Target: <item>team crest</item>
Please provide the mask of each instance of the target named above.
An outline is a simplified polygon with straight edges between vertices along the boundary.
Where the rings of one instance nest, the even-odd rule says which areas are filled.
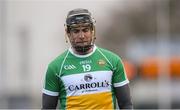
[[[99,59],[98,62],[98,64],[102,66],[106,64],[106,63],[103,59]]]

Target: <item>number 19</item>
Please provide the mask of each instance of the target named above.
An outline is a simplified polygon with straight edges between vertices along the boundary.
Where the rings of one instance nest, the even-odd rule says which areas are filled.
[[[91,70],[91,66],[88,64],[84,65],[82,65],[83,69],[83,71],[85,71],[86,72]]]

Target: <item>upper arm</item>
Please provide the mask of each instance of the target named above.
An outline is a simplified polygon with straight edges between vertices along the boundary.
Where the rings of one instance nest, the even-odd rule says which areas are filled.
[[[114,68],[115,68],[113,72],[113,84],[115,92],[116,97],[118,102],[119,108],[124,109],[131,109],[133,108],[132,103],[130,92],[129,83],[129,81],[126,75],[126,73],[122,60],[118,57],[117,56],[116,64],[114,64]]]
[[[43,93],[42,96],[42,109],[56,109],[56,108],[58,101],[58,96],[50,96]]]
[[[118,103],[120,109],[132,109],[133,108],[132,99],[130,93],[130,89],[128,84],[125,85],[120,87],[115,87],[115,93]]]
[[[42,101],[42,108],[45,109],[52,108],[56,108],[58,100],[60,87],[59,84],[60,86],[59,77],[55,74],[57,74],[56,71],[56,70],[53,66],[49,65],[45,76],[43,88]]]

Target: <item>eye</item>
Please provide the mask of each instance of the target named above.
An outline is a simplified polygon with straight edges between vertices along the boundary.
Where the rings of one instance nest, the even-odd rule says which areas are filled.
[[[72,29],[71,32],[74,33],[79,33],[81,31],[78,29]]]
[[[81,31],[86,32],[87,32],[91,29],[88,28],[85,28]]]

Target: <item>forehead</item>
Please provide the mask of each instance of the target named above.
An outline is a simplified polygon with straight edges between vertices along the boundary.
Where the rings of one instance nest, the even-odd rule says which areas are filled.
[[[91,26],[91,24],[89,23],[84,23],[82,24],[75,24],[70,26],[71,30],[73,27],[73,29],[84,28],[90,28]]]

